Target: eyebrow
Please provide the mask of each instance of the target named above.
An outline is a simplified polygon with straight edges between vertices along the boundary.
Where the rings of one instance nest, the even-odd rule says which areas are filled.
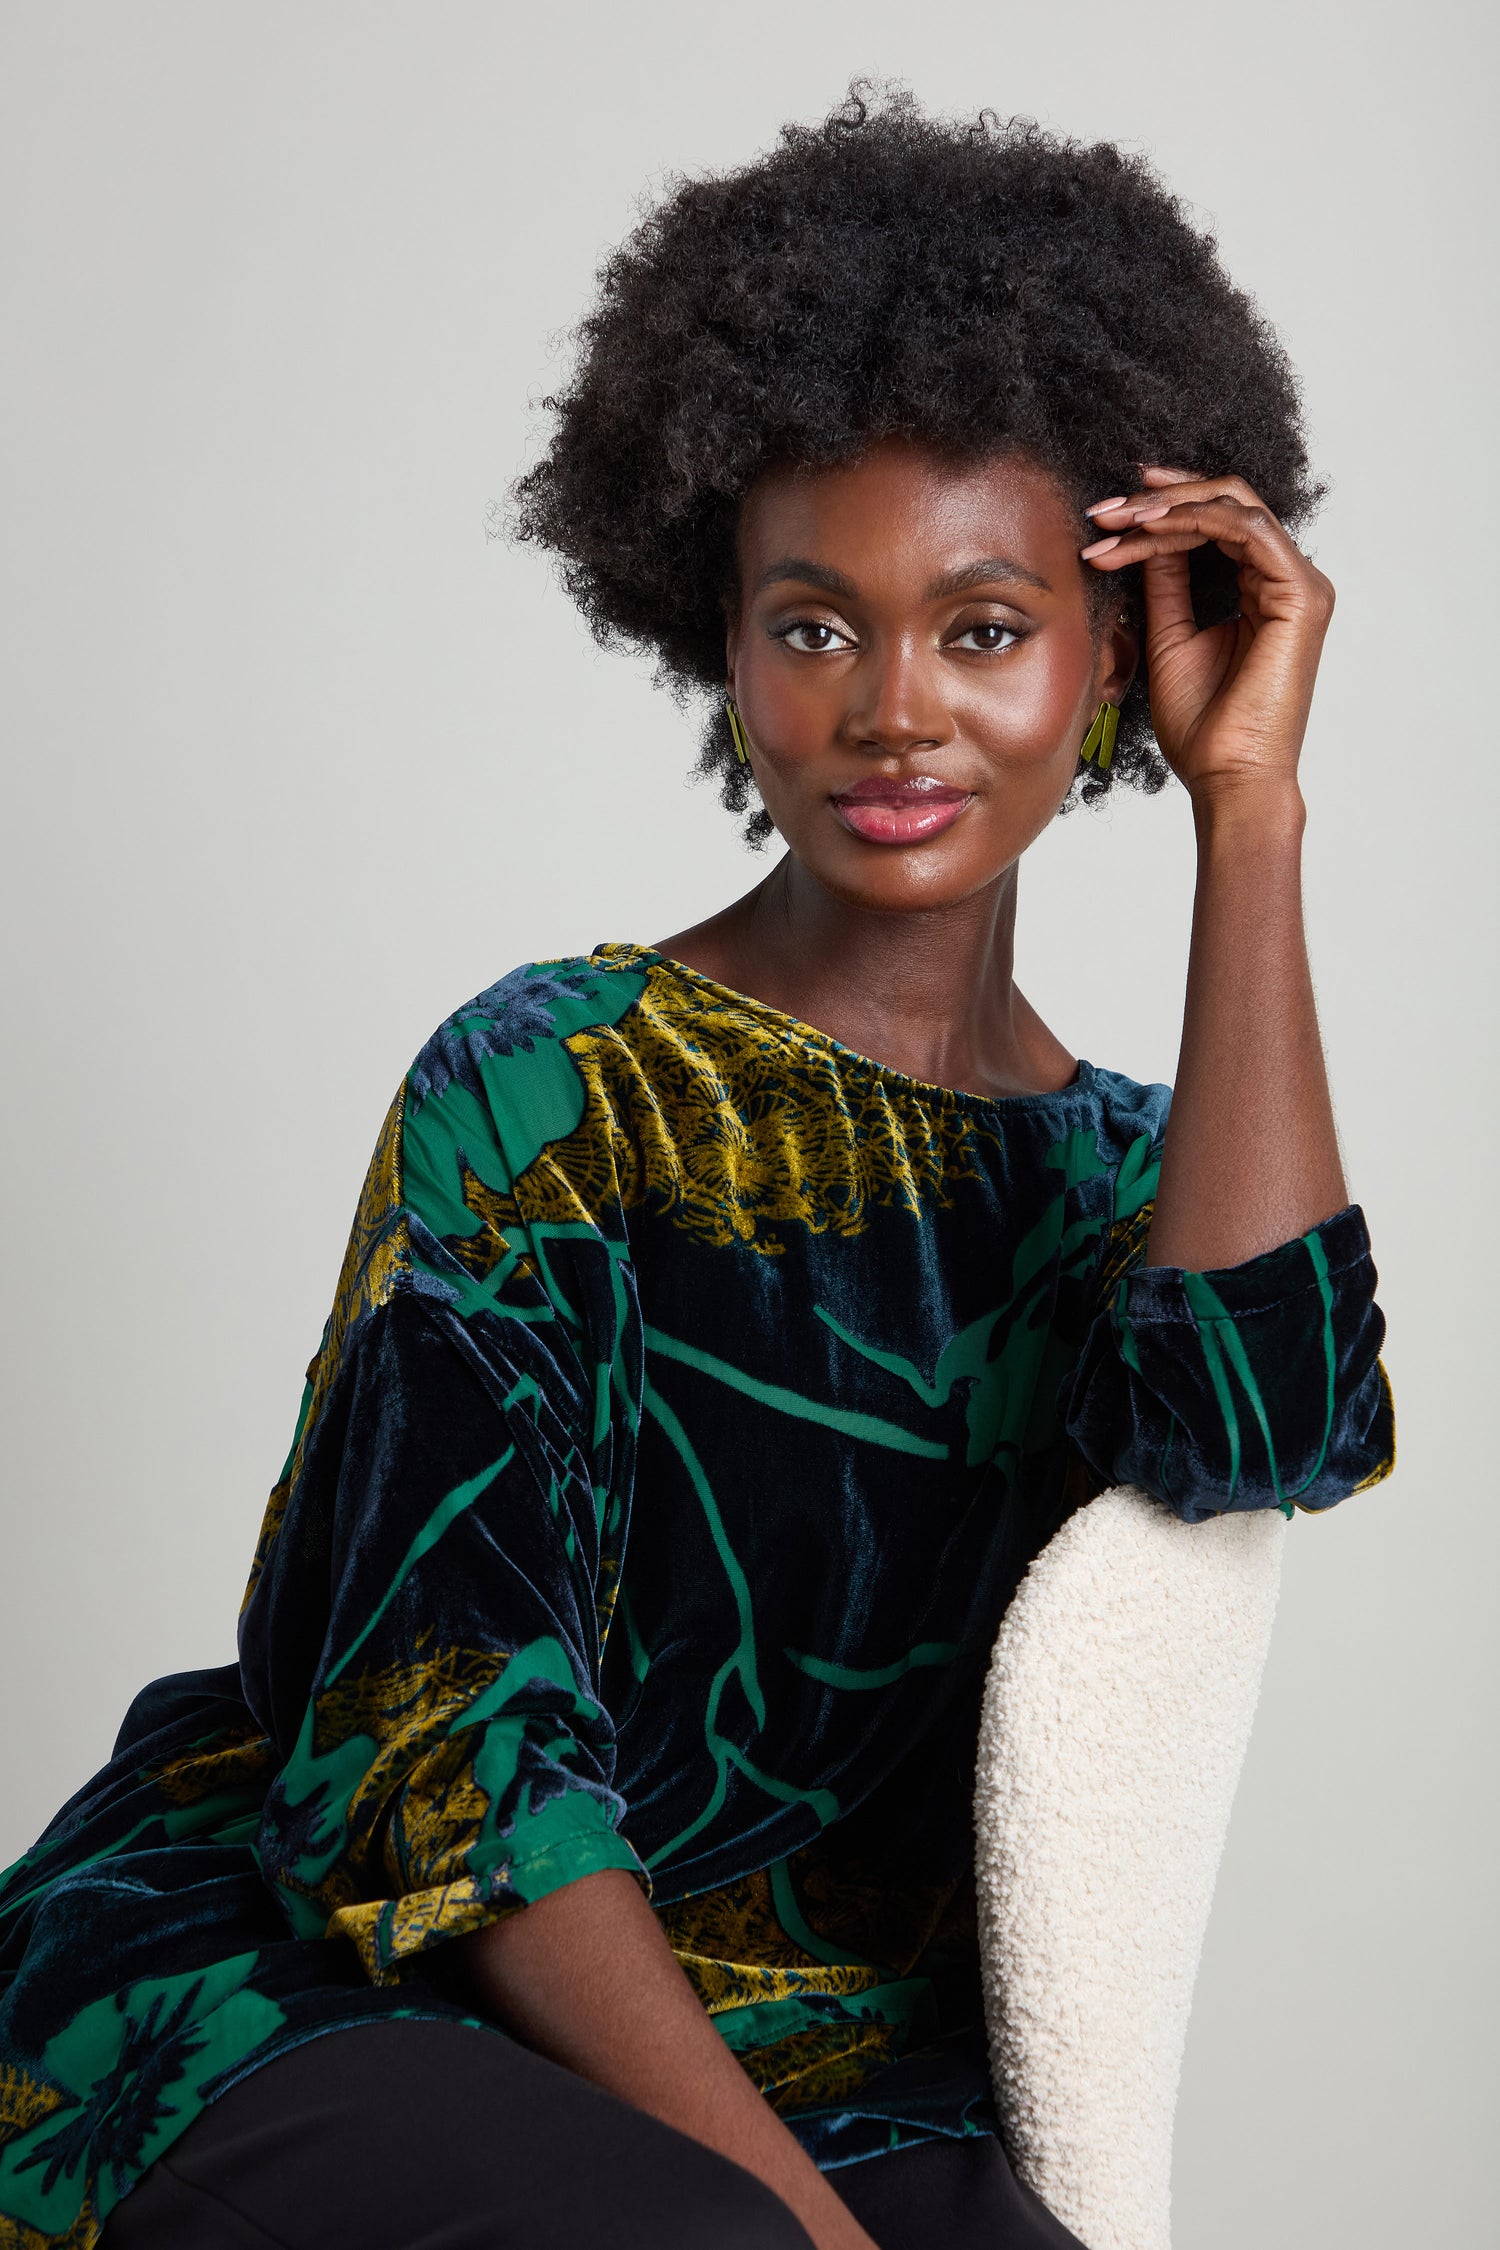
[[[941,600],[986,584],[1001,582],[1020,583],[1050,594],[1051,583],[1009,557],[987,557],[938,578],[927,589],[928,600]],[[856,598],[857,590],[852,581],[833,568],[804,557],[786,556],[776,559],[760,574],[755,591],[763,591],[775,583],[794,581],[815,586],[842,599]]]
[[[1011,558],[998,556],[982,559],[937,579],[928,589],[929,599],[937,600],[993,582],[1021,583],[1049,594],[1053,589],[1048,581]]]
[[[756,583],[756,592],[762,591],[775,583],[792,580],[817,586],[842,598],[855,598],[856,589],[852,581],[834,569],[803,557],[785,556],[774,561],[763,571]]]

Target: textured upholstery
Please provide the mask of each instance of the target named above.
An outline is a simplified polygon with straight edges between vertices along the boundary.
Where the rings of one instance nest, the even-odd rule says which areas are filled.
[[[1032,1564],[1002,1622],[985,1695],[976,1791],[978,1895],[992,2061],[998,2100],[1017,2170],[1090,2250],[1167,2250],[1173,2118],[1190,2000],[1231,1806],[1250,1730],[1275,1607],[1286,1523],[1278,1511],[1235,1513],[1191,1527],[1139,1492],[1117,1487],[1075,1514]]]

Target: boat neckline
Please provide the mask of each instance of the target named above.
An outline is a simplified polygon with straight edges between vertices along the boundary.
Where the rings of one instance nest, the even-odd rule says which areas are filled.
[[[784,1036],[815,1045],[844,1062],[917,1095],[944,1100],[982,1111],[1011,1111],[1069,1102],[1094,1091],[1098,1074],[1092,1062],[1079,1057],[1075,1077],[1060,1089],[1010,1095],[986,1095],[921,1079],[846,1045],[829,1033],[761,999],[724,984],[675,957],[648,946],[624,941],[607,941],[594,947],[590,956],[625,965],[655,966],[734,1007],[753,1012],[781,1028]]]

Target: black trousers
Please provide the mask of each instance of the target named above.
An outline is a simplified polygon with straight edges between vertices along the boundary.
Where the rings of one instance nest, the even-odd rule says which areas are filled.
[[[809,2250],[809,2237],[777,2196],[740,2167],[501,2035],[452,2023],[393,2020],[328,2034],[257,2070],[199,2117],[109,2218],[101,2250]],[[832,2173],[829,2178],[882,2250],[1080,2250],[1075,2238],[1013,2177],[998,2141],[930,2142]]]

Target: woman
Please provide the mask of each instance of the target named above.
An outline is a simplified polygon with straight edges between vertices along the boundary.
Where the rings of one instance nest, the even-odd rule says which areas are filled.
[[[1332,592],[1288,534],[1314,502],[1287,364],[1183,214],[1139,162],[1020,128],[940,126],[903,98],[850,105],[739,174],[680,185],[607,266],[546,456],[518,488],[520,532],[551,549],[594,628],[656,651],[669,684],[718,696],[703,758],[756,838],[778,830],[786,852],[748,895],[687,932],[516,971],[444,1022],[405,1079],[380,1140],[245,1600],[238,1666],[159,1681],[131,1707],[112,1764],[66,1808],[0,1893],[0,2244],[382,2245],[1059,2245],[1073,2239],[1010,2175],[989,2095],[970,1881],[969,1805],[979,1687],[1016,1580],[1068,1513],[1122,1480],[1195,1521],[1232,1507],[1324,1508],[1389,1471],[1393,1439],[1367,1237],[1341,1173],[1301,931],[1297,759]],[[1019,857],[1066,803],[1166,779],[1163,757],[1193,799],[1199,879],[1176,1096],[1078,1061],[1012,982]],[[1102,978],[1128,934],[1097,932]]]

